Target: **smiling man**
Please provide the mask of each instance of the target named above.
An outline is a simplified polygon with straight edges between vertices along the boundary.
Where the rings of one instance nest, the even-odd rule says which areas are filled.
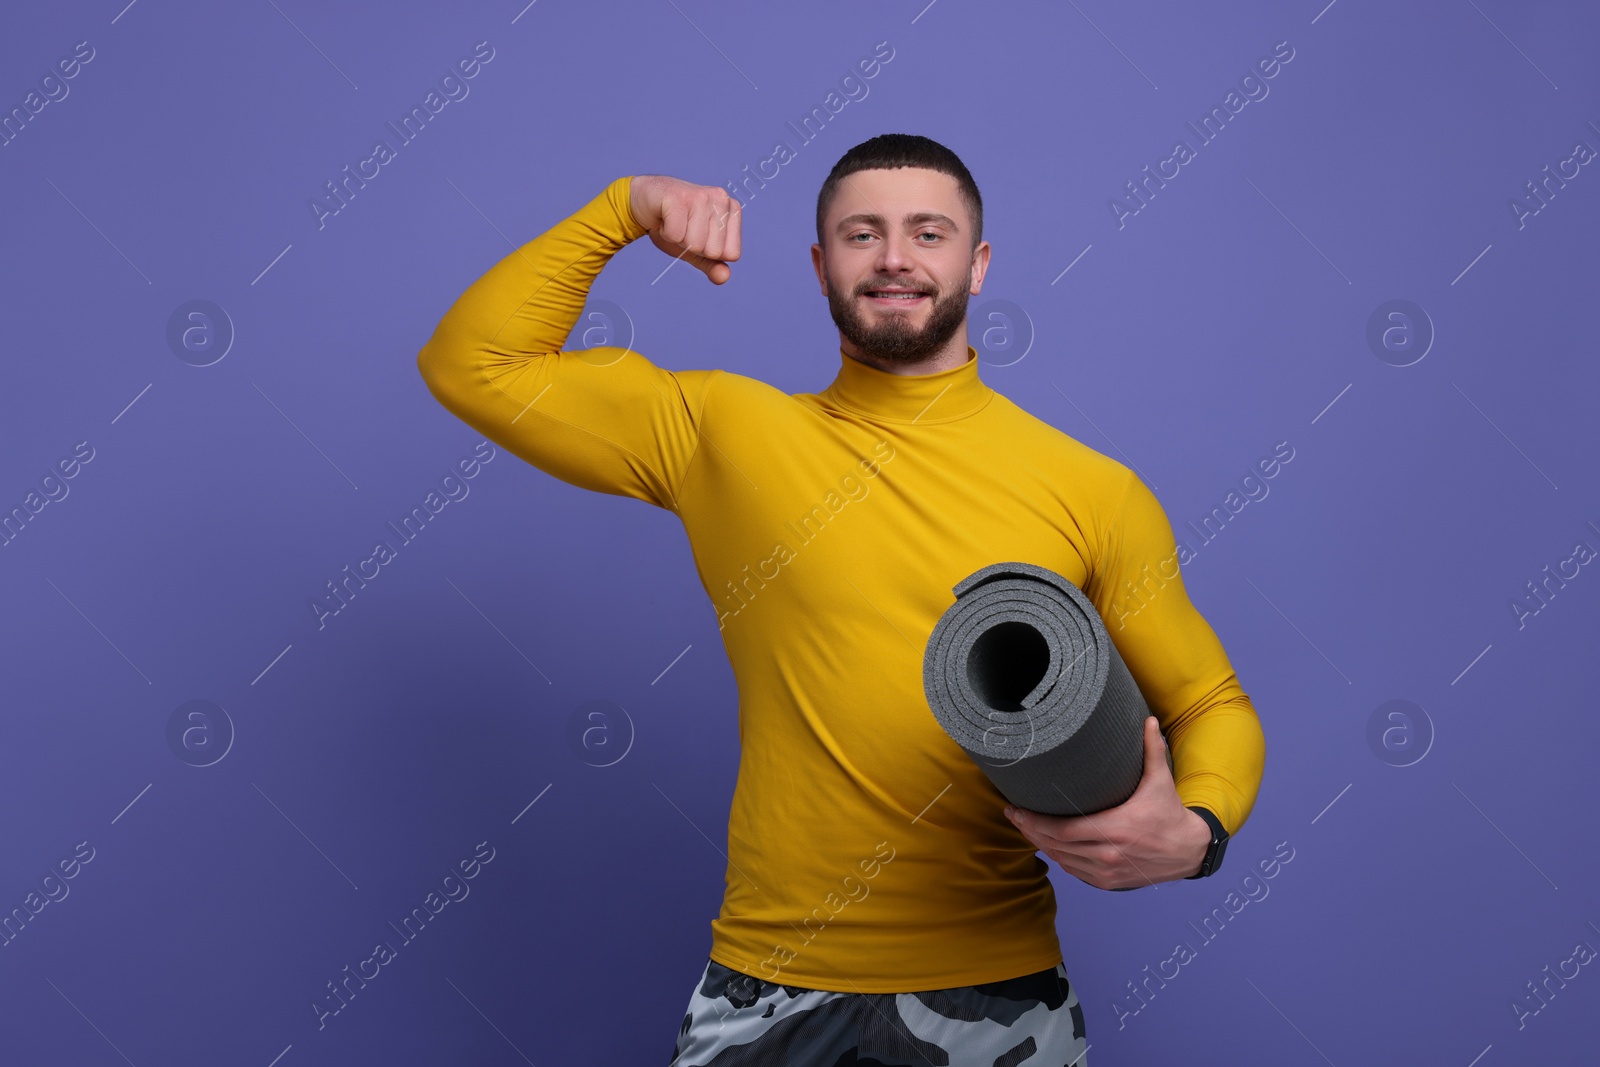
[[[739,204],[722,189],[657,175],[618,178],[574,214],[498,262],[456,299],[417,359],[428,388],[446,408],[512,453],[573,486],[645,500],[682,520],[738,686],[741,755],[729,825],[724,899],[673,1053],[674,1066],[857,1063],[1086,1065],[1086,1026],[1056,935],[1056,899],[1041,852],[1087,885],[1115,890],[1205,874],[1253,808],[1265,758],[1261,725],[1214,632],[1189,600],[1180,577],[1165,578],[1112,638],[1150,706],[1143,781],[1125,804],[1074,819],[1016,813],[935,720],[922,691],[922,651],[958,580],[995,561],[1031,561],[1073,580],[1106,616],[1119,595],[1151,587],[1151,568],[1174,554],[1174,534],[1158,501],[1132,470],[1032,416],[984,383],[965,331],[968,296],[979,294],[989,259],[979,192],[964,164],[944,146],[921,136],[888,133],[851,148],[834,167],[818,196],[813,266],[840,336],[837,376],[821,393],[786,394],[754,378],[714,369],[671,371],[621,347],[562,351],[596,276],[615,253],[641,236],[724,285],[741,253]]]
[[[980,292],[991,246],[980,241],[982,209],[975,186],[968,195],[953,175],[925,168],[863,169],[834,182],[834,199],[841,185],[855,206],[867,208],[828,218],[828,186],[819,199],[818,244],[812,246],[812,260],[840,335],[843,354],[887,372],[922,375],[959,366],[970,358],[965,330],[968,297]],[[960,205],[956,218],[925,206],[953,200]],[[885,218],[878,205],[909,206],[897,219]],[[882,235],[890,229],[904,233],[904,240],[886,241]]]

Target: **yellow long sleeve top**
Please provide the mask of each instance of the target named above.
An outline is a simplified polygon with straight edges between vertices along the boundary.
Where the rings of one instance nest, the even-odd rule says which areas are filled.
[[[615,252],[647,232],[630,213],[630,177],[619,177],[580,210],[496,263],[454,302],[417,358],[426,386],[448,410],[519,457],[573,486],[636,498],[673,512],[683,523],[737,683],[741,755],[728,828],[724,903],[712,925],[711,958],[746,974],[799,987],[847,992],[908,992],[995,981],[1052,967],[1062,960],[1047,864],[1003,814],[1004,798],[935,721],[922,689],[923,649],[958,580],[994,561],[1031,561],[1064,575],[1089,595],[1167,737],[1181,801],[1209,808],[1232,833],[1249,817],[1261,779],[1265,745],[1258,718],[1214,632],[1188,598],[1178,569],[1173,531],[1156,497],[1130,469],[1032,416],[980,380],[975,350],[963,366],[922,376],[890,375],[841,353],[837,376],[822,393],[789,395],[753,378],[715,369],[669,371],[622,347],[561,352],[594,279]]]

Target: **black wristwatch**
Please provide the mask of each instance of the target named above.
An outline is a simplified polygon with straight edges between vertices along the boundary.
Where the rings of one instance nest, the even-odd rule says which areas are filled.
[[[1211,830],[1211,841],[1198,872],[1187,877],[1191,879],[1205,877],[1215,873],[1222,861],[1229,835],[1217,817],[1210,811],[1203,807],[1190,805],[1187,809],[1196,813],[1207,823]]]

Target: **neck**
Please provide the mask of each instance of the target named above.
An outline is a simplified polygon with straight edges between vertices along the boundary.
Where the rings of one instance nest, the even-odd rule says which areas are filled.
[[[921,374],[902,367],[899,373],[890,373],[850,356],[841,345],[839,374],[821,396],[829,406],[850,411],[878,422],[918,423],[924,425],[949,422],[968,417],[983,409],[996,394],[984,384],[979,373],[976,350],[968,345],[964,362],[956,366]]]

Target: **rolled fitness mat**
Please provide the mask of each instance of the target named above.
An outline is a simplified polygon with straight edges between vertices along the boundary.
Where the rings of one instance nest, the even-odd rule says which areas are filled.
[[[1150,713],[1141,692],[1116,649],[1101,618],[1085,594],[1068,579],[1040,565],[1010,561],[981,568],[952,588],[957,600],[938,620],[925,649],[923,677],[926,697],[936,720],[1014,806],[1052,815],[1090,814],[1120,804],[1133,794],[1142,778],[1144,720]]]

